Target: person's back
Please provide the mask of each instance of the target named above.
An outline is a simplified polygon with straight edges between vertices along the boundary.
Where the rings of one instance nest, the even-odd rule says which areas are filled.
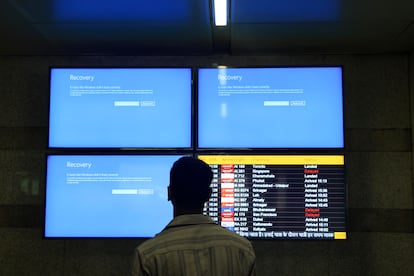
[[[254,275],[255,267],[255,257],[253,249],[250,242],[236,234],[215,224],[210,218],[202,215],[184,215],[176,217],[155,239],[149,240],[143,243],[140,247],[136,249],[135,258],[140,260],[140,262],[135,262],[134,272],[138,275],[236,275]]]
[[[174,163],[170,173],[170,185],[168,189],[169,198],[173,205],[174,219],[168,224],[164,230],[155,237],[143,243],[135,249],[132,275],[189,275],[193,276],[202,275],[224,275],[228,276],[235,275],[239,276],[255,274],[255,253],[250,242],[237,234],[216,224],[207,216],[203,215],[204,203],[208,201],[211,195],[210,185],[213,175],[208,165],[202,161],[191,157],[183,157]]]

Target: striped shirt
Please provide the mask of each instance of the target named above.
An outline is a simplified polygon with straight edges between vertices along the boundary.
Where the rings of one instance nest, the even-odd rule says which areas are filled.
[[[207,216],[194,214],[178,216],[169,223],[164,230],[153,238],[143,243],[137,247],[134,254],[133,267],[132,275],[189,275],[193,276],[200,275],[224,275],[228,276],[235,275],[239,276],[246,275],[255,275],[255,254],[251,243],[246,239],[231,231],[217,225]]]

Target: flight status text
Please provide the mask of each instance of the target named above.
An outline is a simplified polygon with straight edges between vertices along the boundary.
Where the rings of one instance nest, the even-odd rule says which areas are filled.
[[[343,156],[199,156],[210,165],[214,175],[211,186],[213,192],[210,201],[206,204],[204,212],[220,225],[248,238],[317,239],[346,239],[344,167],[343,162]]]

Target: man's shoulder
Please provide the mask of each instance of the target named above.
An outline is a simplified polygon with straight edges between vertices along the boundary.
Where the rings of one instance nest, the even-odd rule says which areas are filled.
[[[147,254],[154,251],[164,251],[170,248],[174,249],[184,247],[182,246],[195,247],[198,245],[202,247],[213,247],[218,246],[233,247],[248,251],[252,250],[252,246],[249,240],[241,236],[234,232],[215,224],[209,224],[207,225],[194,225],[177,228],[167,229],[161,232],[153,238],[147,240],[140,244],[137,248],[140,252],[146,252]]]
[[[234,246],[241,247],[247,249],[251,249],[252,247],[251,243],[247,238],[243,237],[236,233],[232,231],[217,225],[217,230],[220,234],[220,235],[224,242],[233,244]]]
[[[241,242],[244,243],[250,243],[246,238],[241,236],[235,232],[232,231],[228,229],[218,225],[215,226],[217,232],[224,236],[226,236],[232,239],[232,240],[236,240]]]
[[[162,245],[162,241],[160,241],[160,239],[155,236],[155,237],[148,239],[144,241],[136,247],[136,251],[137,250],[141,252],[144,252],[150,250],[155,247]]]

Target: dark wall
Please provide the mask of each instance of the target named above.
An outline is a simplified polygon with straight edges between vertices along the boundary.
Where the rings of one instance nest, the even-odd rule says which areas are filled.
[[[0,240],[0,275],[123,275],[129,272],[131,253],[140,240],[128,239],[69,239],[43,240],[42,236],[45,166],[45,156],[47,145],[49,66],[137,66],[209,66],[219,64],[238,66],[319,65],[344,65],[344,89],[346,156],[346,180],[348,195],[348,216],[349,224],[348,239],[344,241],[255,241],[259,275],[410,275],[414,269],[414,215],[412,153],[412,97],[414,82],[414,75],[409,68],[414,66],[414,58],[409,55],[391,55],[329,55],[263,56],[155,57],[125,56],[70,56],[0,57]]]

